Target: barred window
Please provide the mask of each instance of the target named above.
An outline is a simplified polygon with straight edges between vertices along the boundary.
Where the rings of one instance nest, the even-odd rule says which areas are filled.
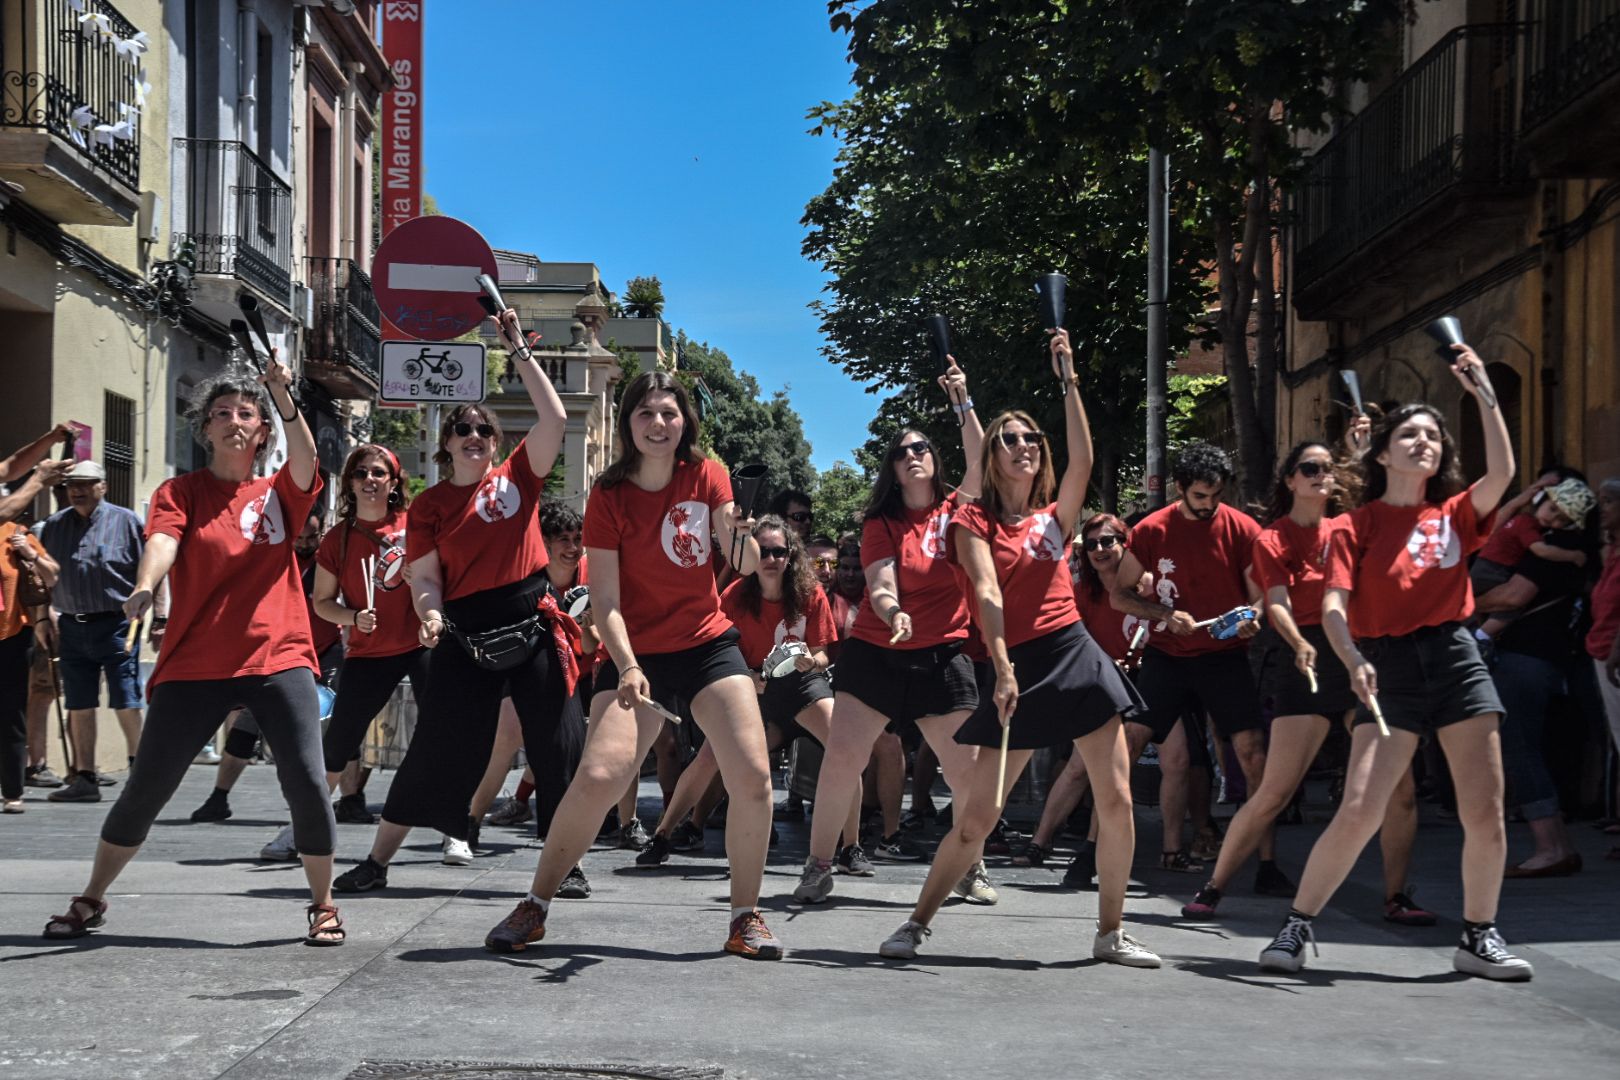
[[[115,505],[133,509],[134,485],[134,429],[135,401],[107,390],[104,394],[103,463],[106,473],[107,499]]]

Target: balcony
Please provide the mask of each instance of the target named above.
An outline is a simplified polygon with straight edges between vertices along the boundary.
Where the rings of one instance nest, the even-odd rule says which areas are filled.
[[[306,257],[305,262],[308,284],[313,294],[314,326],[306,335],[302,366],[306,377],[327,389],[334,397],[357,399],[373,397],[380,382],[380,314],[370,278],[349,259]]]
[[[1394,304],[1458,261],[1482,257],[1510,230],[1522,227],[1530,184],[1517,141],[1516,60],[1522,25],[1481,24],[1454,29],[1399,77],[1311,158],[1295,195],[1295,303],[1302,319],[1349,318]]]
[[[62,223],[122,226],[132,224],[138,210],[141,132],[139,112],[127,114],[120,106],[139,106],[144,95],[139,91],[141,46],[131,42],[139,31],[106,0],[82,0],[80,13],[70,0],[0,0],[0,177],[24,186],[23,198],[47,216]],[[81,13],[93,18],[81,23]]]
[[[1527,14],[1533,21],[1526,50],[1523,113],[1524,147],[1537,177],[1620,177],[1620,0],[1527,0]]]
[[[208,313],[224,320],[235,317],[235,288],[208,281],[209,276],[231,279],[249,285],[283,312],[290,311],[292,252],[292,190],[264,162],[241,142],[206,139],[176,139],[173,168],[176,184],[184,184],[185,228],[174,237],[177,251],[189,243],[194,254],[199,290],[198,303]]]

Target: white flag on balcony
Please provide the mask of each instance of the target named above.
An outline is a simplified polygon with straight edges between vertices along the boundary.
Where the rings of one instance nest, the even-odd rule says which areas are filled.
[[[137,108],[142,107],[146,104],[147,99],[153,88],[152,83],[146,79],[146,70],[142,68],[136,71],[134,79],[134,89]]]
[[[104,145],[111,146],[115,140],[132,141],[134,137],[133,125],[127,120],[115,124],[100,124],[95,127],[94,137],[96,142]]]
[[[81,30],[86,37],[93,39],[100,37],[116,38],[110,17],[104,13],[96,12],[87,12],[80,15],[78,20],[81,25]]]
[[[145,31],[141,31],[126,39],[118,39],[115,43],[115,51],[119,55],[132,60],[137,60],[149,49],[149,40],[148,35]]]
[[[91,106],[84,104],[74,109],[70,115],[70,133],[75,143],[81,148],[87,148],[84,132],[88,131],[95,125],[97,118]]]

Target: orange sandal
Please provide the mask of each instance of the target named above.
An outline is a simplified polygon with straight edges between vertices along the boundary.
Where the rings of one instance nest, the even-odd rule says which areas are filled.
[[[346,932],[337,906],[327,904],[311,904],[305,909],[310,927],[303,942],[307,945],[317,947],[329,947],[342,945],[346,939]]]
[[[43,938],[55,940],[80,938],[87,935],[90,929],[103,926],[105,913],[108,909],[107,902],[80,895],[71,900],[67,914],[53,916],[48,922],[43,933]],[[73,910],[80,905],[90,908],[92,913],[88,916],[81,916]]]

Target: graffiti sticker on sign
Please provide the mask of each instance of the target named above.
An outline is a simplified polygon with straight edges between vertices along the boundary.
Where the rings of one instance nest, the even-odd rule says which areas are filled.
[[[380,402],[397,404],[478,402],[484,399],[486,391],[485,347],[482,343],[452,342],[386,341],[382,343]]]

